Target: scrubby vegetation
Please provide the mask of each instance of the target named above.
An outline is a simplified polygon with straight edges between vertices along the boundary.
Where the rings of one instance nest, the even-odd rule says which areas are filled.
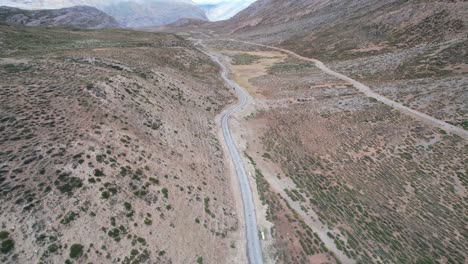
[[[193,252],[199,242],[212,247],[224,244],[227,252],[229,246],[223,237],[236,229],[236,219],[229,195],[229,185],[219,171],[224,170],[222,151],[211,143],[215,134],[213,121],[215,116],[232,98],[230,92],[222,86],[215,64],[187,41],[175,35],[121,30],[74,30],[63,28],[19,28],[0,25],[0,137],[0,224],[3,230],[16,228],[12,234],[2,233],[1,263],[86,263],[90,262],[155,263],[177,263],[205,252]],[[173,248],[163,249],[168,237],[182,237],[187,225],[197,226],[197,238],[182,242],[193,245],[186,253],[178,254],[175,249],[180,241],[174,240]],[[218,219],[200,215],[204,207],[203,198],[206,192],[210,194],[210,211],[224,216]],[[205,261],[220,263],[225,253],[221,249],[219,254],[207,256]],[[196,160],[206,156],[211,159]],[[94,241],[99,234],[99,244]]]

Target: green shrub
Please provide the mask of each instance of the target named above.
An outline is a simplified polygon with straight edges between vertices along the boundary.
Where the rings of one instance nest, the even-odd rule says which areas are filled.
[[[70,255],[69,253],[70,258],[75,259],[77,259],[82,256],[83,252],[83,246],[80,244],[73,244],[70,248]]]
[[[104,199],[108,199],[110,197],[110,193],[108,191],[104,191],[101,193],[101,197]]]
[[[103,171],[99,169],[95,169],[94,174],[94,176],[99,177],[105,176],[104,172]]]
[[[163,194],[166,199],[168,198],[168,189],[167,188],[163,188],[162,191]]]
[[[58,248],[57,244],[54,243],[54,244],[49,245],[48,248],[48,252],[50,253],[54,253],[58,251],[59,247]]]
[[[203,264],[203,256],[202,258],[201,256],[197,258],[197,263],[199,264]]]
[[[9,239],[7,240],[6,240],[1,243],[0,250],[1,253],[6,254],[13,250],[15,244],[13,240]]]
[[[71,211],[69,212],[68,212],[60,222],[62,224],[66,225],[75,220],[77,215],[75,212]]]
[[[0,239],[5,239],[9,237],[9,232],[5,231],[1,231],[0,234]]]
[[[74,190],[82,187],[83,185],[82,181],[80,178],[74,177],[70,177],[71,173],[61,173],[58,178],[54,183],[59,191],[62,193],[65,193],[69,195],[72,195]]]

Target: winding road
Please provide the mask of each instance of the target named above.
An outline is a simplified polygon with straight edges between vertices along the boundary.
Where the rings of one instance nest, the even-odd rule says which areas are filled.
[[[250,97],[247,92],[227,77],[229,70],[219,59],[216,55],[210,53],[205,50],[201,50],[222,68],[221,77],[230,87],[234,89],[239,98],[239,102],[235,105],[223,112],[221,118],[221,127],[225,143],[227,147],[235,168],[242,198],[245,221],[248,259],[250,264],[263,263],[263,258],[256,218],[254,201],[252,192],[244,165],[240,154],[233,139],[229,125],[229,121],[232,115],[242,110],[248,103]],[[351,84],[357,89],[364,94],[413,117],[417,119],[445,130],[458,135],[464,139],[468,139],[468,131],[450,124],[431,116],[405,106],[372,91],[370,87],[349,77],[334,71],[329,68],[321,61],[301,56],[289,50],[271,46],[250,42],[231,39],[217,39],[259,46],[279,51],[290,55],[296,58],[314,63],[316,67],[326,73]],[[201,44],[201,40],[199,40],[197,44]]]
[[[367,96],[375,99],[385,104],[411,116],[419,120],[459,136],[466,140],[468,137],[468,131],[462,128],[450,124],[444,121],[405,106],[402,104],[394,101],[375,92],[368,86],[349,77],[334,71],[329,68],[322,62],[318,60],[305,57],[288,50],[272,46],[251,42],[232,39],[219,39],[221,40],[241,43],[273,49],[287,54],[304,61],[308,61],[314,63],[317,68],[328,74],[351,84],[358,90]]]
[[[259,264],[263,263],[263,259],[262,250],[259,237],[259,232],[257,224],[254,201],[252,192],[244,165],[240,154],[233,139],[229,125],[229,121],[232,115],[242,110],[249,103],[249,95],[233,81],[228,78],[227,76],[229,72],[228,68],[220,61],[218,57],[214,55],[202,50],[207,55],[222,68],[221,77],[230,87],[234,89],[239,99],[238,103],[222,113],[221,120],[221,127],[225,143],[227,147],[236,172],[242,199],[244,212],[247,243],[247,251],[248,259],[250,264]]]

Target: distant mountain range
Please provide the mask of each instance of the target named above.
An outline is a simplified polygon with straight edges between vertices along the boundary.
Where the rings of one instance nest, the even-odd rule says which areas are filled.
[[[72,7],[72,6],[83,5],[95,7],[115,18],[122,27],[147,27],[157,25],[162,25],[172,23],[182,18],[206,20],[208,19],[203,8],[199,6],[190,0],[133,0],[131,1],[125,0],[36,0],[1,0],[0,5],[29,9],[50,9]]]
[[[13,25],[36,26],[63,26],[92,29],[109,28],[119,27],[119,23],[114,18],[99,10],[93,7],[85,6],[77,6],[73,7],[50,10],[26,10],[9,7],[0,7],[0,23],[3,23]]]
[[[215,4],[205,4],[201,5],[206,11],[207,17],[208,15],[209,20],[214,21],[224,20],[228,19],[232,17],[242,10],[246,8],[257,0],[231,0]]]

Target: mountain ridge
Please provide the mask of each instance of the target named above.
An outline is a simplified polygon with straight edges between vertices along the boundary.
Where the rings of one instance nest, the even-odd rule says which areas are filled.
[[[51,26],[84,28],[91,29],[114,28],[119,27],[119,23],[112,17],[94,7],[86,6],[77,6],[59,9],[41,10],[27,10],[16,8],[0,6],[0,22],[11,25],[34,26]]]
[[[40,0],[33,3],[26,0],[7,0],[2,2],[2,5],[27,9],[56,9],[84,5],[94,7],[110,15],[117,19],[121,26],[130,27],[142,27],[155,26],[172,23],[182,18],[199,19],[206,20],[208,19],[203,9],[190,0],[178,0],[174,1],[168,0],[147,0],[131,1],[121,0],[117,1],[99,0]]]

